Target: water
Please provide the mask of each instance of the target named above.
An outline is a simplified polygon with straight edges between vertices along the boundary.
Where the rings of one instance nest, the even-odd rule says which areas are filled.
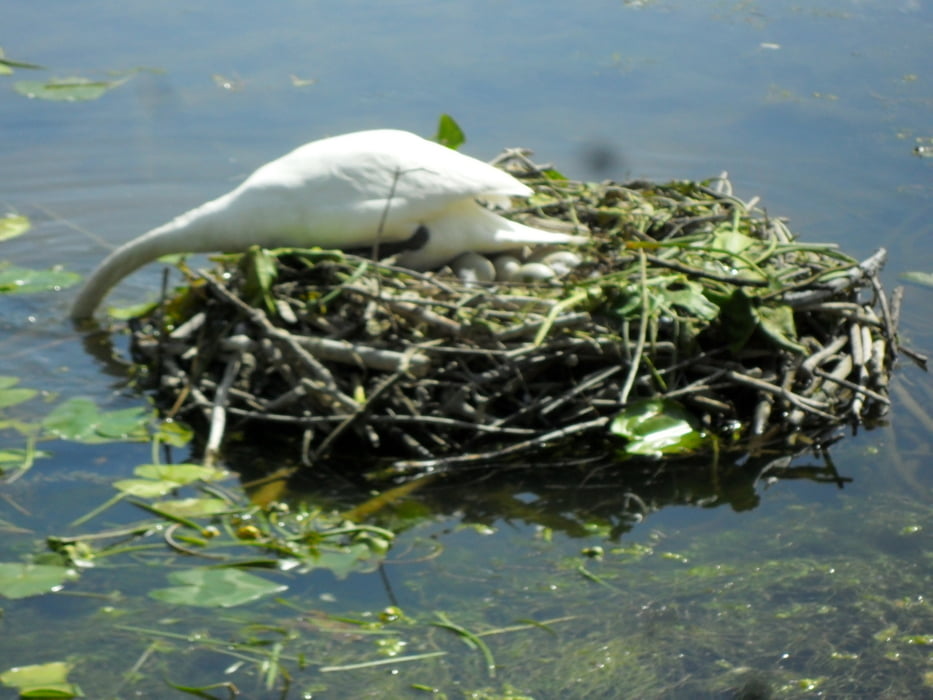
[[[930,137],[933,10],[928,2],[827,0],[805,4],[739,2],[544,2],[398,3],[323,2],[134,4],[93,1],[69,5],[40,1],[6,6],[0,44],[10,58],[48,65],[49,71],[0,78],[0,203],[33,219],[31,234],[1,244],[3,259],[31,268],[60,264],[86,274],[110,247],[230,188],[256,166],[311,138],[369,127],[393,126],[431,135],[440,112],[453,114],[467,132],[466,152],[486,159],[505,146],[528,146],[574,178],[704,178],[727,169],[742,198],[758,195],[805,240],[838,242],[855,257],[888,246],[887,284],[905,270],[933,270],[931,161],[911,155],[917,137]],[[727,697],[762,686],[782,696],[882,697],[920,697],[929,690],[929,655],[910,635],[930,635],[933,623],[926,597],[929,578],[931,395],[927,376],[902,363],[900,378],[922,413],[897,400],[888,428],[847,439],[832,452],[839,471],[855,480],[843,489],[800,480],[753,486],[758,508],[671,506],[610,534],[605,515],[622,511],[610,484],[588,489],[576,475],[547,474],[532,483],[510,478],[440,488],[418,497],[435,516],[416,518],[394,548],[383,576],[356,574],[341,582],[326,572],[289,577],[289,601],[305,610],[364,617],[395,601],[422,624],[444,609],[470,630],[504,627],[523,619],[575,618],[540,629],[486,637],[500,669],[490,678],[479,653],[441,629],[393,628],[416,651],[445,650],[442,659],[328,674],[295,670],[294,698],[301,688],[320,697],[424,695],[411,684],[421,683],[453,696],[467,691],[514,692],[541,697]],[[85,593],[128,592],[123,600],[50,596],[5,602],[0,671],[14,665],[76,657],[74,676],[90,695],[165,697],[162,675],[190,684],[220,681],[232,659],[217,653],[143,655],[150,638],[113,629],[114,615],[185,634],[200,628],[219,638],[238,638],[248,616],[235,612],[206,616],[156,606],[144,596],[153,586],[153,568],[122,563],[88,571],[74,590]],[[143,400],[125,387],[123,367],[97,339],[86,346],[65,320],[69,294],[0,298],[0,370],[62,399],[86,394],[110,410],[139,405]],[[0,518],[11,526],[1,560],[13,561],[112,494],[108,481],[151,459],[147,445],[76,446],[62,442],[40,446],[52,453],[16,484],[4,486]],[[12,81],[78,74],[100,79],[136,68],[147,68],[96,102],[68,104],[25,99],[10,89]],[[326,666],[377,658],[373,637],[327,632],[272,604],[258,610],[298,634]],[[903,312],[902,335],[920,350],[933,348],[928,312],[931,290],[911,286]],[[118,287],[113,302],[139,301],[158,286],[158,271],[151,267]],[[265,694],[248,669],[229,676],[255,698]],[[136,518],[129,506],[106,513],[98,529]],[[117,687],[139,659],[145,683]],[[613,154],[602,171],[587,156],[595,147]],[[21,447],[21,438],[6,430],[0,447]],[[605,548],[602,560],[580,554],[592,545]],[[102,638],[89,647],[86,631],[97,627]],[[41,415],[45,406],[28,404],[21,411]],[[290,75],[315,82],[297,88]]]

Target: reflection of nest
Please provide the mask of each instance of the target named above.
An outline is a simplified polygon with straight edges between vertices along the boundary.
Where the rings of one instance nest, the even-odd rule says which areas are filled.
[[[802,434],[818,438],[841,424],[859,424],[885,413],[888,375],[897,351],[894,320],[877,277],[884,250],[860,264],[828,246],[796,243],[784,224],[732,196],[728,181],[586,185],[559,179],[534,167],[516,151],[499,160],[536,189],[530,205],[515,214],[542,228],[586,229],[593,240],[579,251],[585,262],[559,282],[466,284],[443,272],[423,274],[332,251],[258,251],[225,260],[223,274],[204,274],[186,291],[143,320],[132,338],[137,360],[152,367],[172,415],[207,418],[212,426],[208,449],[216,449],[226,426],[295,427],[303,460],[363,453],[394,458],[396,470],[428,468],[516,455],[577,438],[602,441],[615,414],[638,398],[665,397],[681,402],[726,447],[796,442]],[[870,289],[870,303],[859,298]]]

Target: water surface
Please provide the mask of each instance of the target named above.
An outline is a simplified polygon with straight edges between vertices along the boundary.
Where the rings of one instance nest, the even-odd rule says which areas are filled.
[[[59,264],[86,275],[109,248],[237,184],[251,169],[310,139],[356,129],[391,126],[431,135],[439,113],[452,113],[468,133],[467,153],[488,159],[506,146],[526,146],[574,178],[705,178],[728,170],[740,197],[758,195],[805,240],[836,242],[855,257],[888,247],[887,283],[906,270],[933,271],[931,161],[911,154],[917,138],[931,138],[931,5],[922,1],[825,0],[806,4],[735,2],[472,2],[121,3],[100,1],[66,4],[38,0],[5,8],[0,44],[8,57],[47,65],[47,71],[0,78],[0,204],[34,220],[29,235],[0,244],[3,259],[32,268]],[[317,668],[379,657],[373,638],[324,632],[271,602],[258,610],[308,640],[320,657],[294,666],[291,697],[420,697],[416,683],[456,698],[468,692],[553,697],[733,697],[743,689],[787,697],[922,697],[931,690],[928,637],[933,631],[929,602],[931,393],[928,377],[904,363],[898,378],[920,410],[896,400],[889,427],[851,437],[832,450],[846,487],[801,481],[753,484],[758,507],[737,512],[725,498],[709,507],[674,505],[612,531],[595,514],[613,486],[549,473],[530,486],[507,478],[439,488],[422,498],[432,517],[413,519],[382,572],[336,579],[327,571],[289,578],[288,602],[304,609],[365,618],[394,603],[422,622],[444,609],[471,630],[505,627],[519,620],[571,619],[487,639],[500,667],[492,677],[477,652],[456,639],[399,630],[417,648],[447,651],[440,659],[322,675]],[[252,667],[230,672],[231,658],[203,652],[180,658],[183,642],[143,660],[150,639],[113,629],[114,615],[154,627],[237,638],[248,615],[237,611],[208,616],[158,606],[144,594],[163,583],[161,571],[125,563],[88,572],[74,590],[85,593],[125,592],[117,601],[61,595],[5,602],[0,667],[76,658],[75,678],[94,697],[166,697],[162,677],[190,685],[232,679],[251,697],[268,696]],[[145,400],[125,386],[125,369],[98,338],[86,345],[65,320],[69,293],[0,297],[0,372],[63,399],[84,394],[112,409],[143,405]],[[0,559],[12,562],[113,494],[108,482],[151,460],[148,445],[78,446],[60,441],[24,479],[5,487],[0,516],[9,527]],[[145,68],[98,101],[68,104],[26,99],[11,89],[13,80],[75,75],[99,78]],[[928,310],[933,291],[911,286],[902,313],[903,336],[920,350],[933,349]],[[117,288],[113,302],[137,302],[156,291],[160,274],[153,265]],[[105,514],[99,528],[138,517],[123,505]],[[587,157],[596,148],[613,154],[602,170]],[[17,435],[0,431],[0,447],[21,446]],[[35,402],[20,409],[29,418],[46,410]],[[596,545],[605,549],[601,560],[581,553]],[[141,680],[126,675],[140,659]],[[101,630],[89,647],[88,629]]]

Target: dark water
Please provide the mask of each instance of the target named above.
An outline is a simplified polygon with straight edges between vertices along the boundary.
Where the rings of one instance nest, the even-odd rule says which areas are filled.
[[[430,2],[122,3],[93,1],[84,3],[20,2],[4,8],[0,44],[9,58],[43,64],[49,70],[0,78],[0,206],[33,219],[29,235],[0,244],[0,259],[33,268],[57,264],[86,274],[108,248],[230,188],[256,166],[309,139],[362,128],[392,125],[431,136],[439,113],[453,114],[468,133],[467,153],[488,159],[505,146],[527,146],[574,178],[704,178],[726,169],[743,199],[757,194],[805,240],[836,242],[857,258],[883,245],[891,251],[885,279],[892,286],[903,271],[933,271],[933,164],[911,154],[917,139],[931,137],[933,8],[926,1],[722,2]],[[477,630],[574,615],[551,630],[489,637],[500,671],[490,678],[474,649],[445,639],[443,660],[327,674],[296,671],[292,697],[423,696],[417,682],[449,694],[512,692],[537,697],[885,697],[921,697],[931,689],[929,650],[917,636],[933,633],[929,602],[931,391],[928,377],[904,363],[898,380],[917,405],[896,397],[890,426],[844,440],[832,453],[840,472],[855,480],[843,488],[807,481],[743,484],[759,505],[739,511],[724,501],[662,509],[639,523],[621,518],[614,534],[604,515],[626,508],[607,482],[588,489],[575,474],[548,474],[537,484],[506,476],[493,485],[441,488],[424,500],[437,516],[420,520],[397,543],[384,576],[355,574],[340,582],[327,572],[289,579],[291,601],[333,614],[363,616],[394,602],[423,621],[443,609]],[[11,666],[71,658],[79,664],[73,675],[91,695],[164,697],[163,675],[194,684],[222,680],[231,659],[202,653],[173,668],[169,660],[141,666],[148,683],[117,685],[146,649],[146,640],[112,632],[108,615],[186,618],[188,610],[158,610],[145,596],[157,574],[123,565],[87,572],[78,589],[88,592],[127,591],[114,612],[97,599],[56,596],[3,602],[0,672]],[[84,394],[113,410],[144,401],[124,387],[121,364],[90,353],[65,319],[69,293],[0,297],[0,373],[63,398]],[[150,460],[149,446],[54,444],[27,477],[4,489],[0,518],[10,528],[0,558],[11,562],[112,494],[108,480]],[[79,104],[30,100],[12,91],[13,80],[81,75],[97,79],[145,68],[99,100]],[[903,336],[921,351],[933,349],[929,310],[933,290],[910,286],[902,316]],[[327,640],[325,664],[353,663],[377,656],[372,640]],[[120,285],[114,302],[139,301],[159,284],[153,267]],[[224,614],[191,622],[222,637],[246,617]],[[250,697],[277,696],[232,673]],[[106,513],[108,524],[134,518],[129,507]],[[3,431],[0,448],[21,446],[18,435]],[[580,555],[592,545],[605,548],[602,561]],[[103,630],[90,654],[87,629]],[[289,611],[271,606],[261,613],[286,618]],[[291,75],[314,83],[296,87]]]

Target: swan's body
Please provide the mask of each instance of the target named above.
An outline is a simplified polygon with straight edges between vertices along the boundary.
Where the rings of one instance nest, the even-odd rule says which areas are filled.
[[[494,252],[524,245],[581,242],[579,237],[537,230],[503,218],[478,204],[477,199],[496,204],[507,203],[511,196],[529,196],[533,191],[504,171],[402,130],[376,130],[358,132],[311,142],[259,168],[236,189],[130,241],[111,253],[92,273],[71,308],[72,319],[89,318],[110,288],[137,268],[164,255],[191,252],[241,252],[256,244],[265,247],[319,247],[348,249],[403,242],[427,232],[427,241],[421,247],[401,253],[397,263],[417,269],[428,269],[442,265],[464,252]]]

